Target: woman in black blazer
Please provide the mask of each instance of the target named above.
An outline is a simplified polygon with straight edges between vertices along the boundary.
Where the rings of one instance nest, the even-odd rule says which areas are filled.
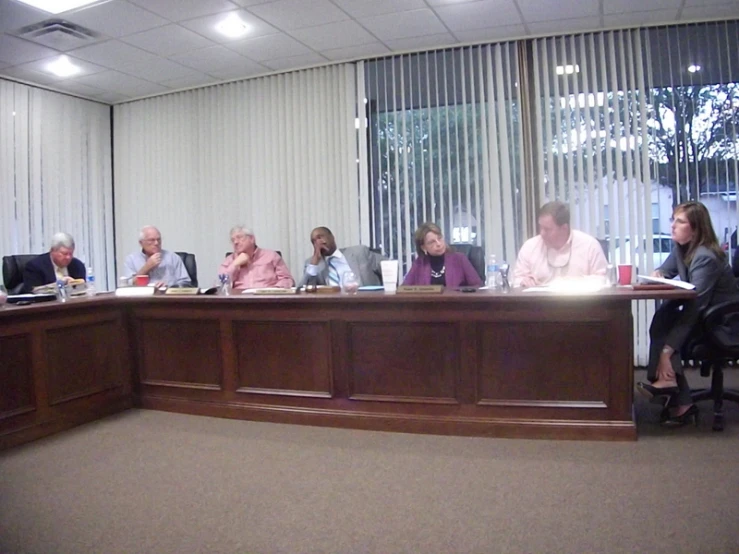
[[[689,421],[697,421],[698,409],[692,402],[689,386],[683,372],[681,357],[681,348],[700,328],[700,318],[708,307],[734,298],[739,292],[725,253],[720,247],[712,225],[709,212],[703,204],[698,202],[686,202],[676,207],[673,214],[672,227],[673,249],[661,267],[654,272],[656,276],[668,278],[679,277],[681,281],[693,283],[698,297],[688,300],[672,300],[664,303],[655,313],[650,328],[650,352],[647,377],[651,384],[637,383],[638,390],[649,397],[664,396],[669,407],[664,423],[673,426],[682,425]]]

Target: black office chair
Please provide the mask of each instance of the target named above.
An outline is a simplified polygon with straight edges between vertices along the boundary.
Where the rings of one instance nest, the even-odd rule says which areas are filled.
[[[597,239],[603,251],[607,261],[611,260],[610,259],[609,246],[609,240],[607,239]]]
[[[177,251],[176,254],[179,255],[182,260],[188,274],[190,278],[191,286],[194,287],[198,287],[197,272],[197,266],[196,262],[195,255],[191,253]]]
[[[708,309],[704,315],[703,322],[704,333],[700,340],[693,342],[688,349],[688,354],[691,359],[699,362],[701,376],[706,377],[711,376],[711,388],[692,390],[692,402],[697,402],[709,399],[714,400],[714,408],[713,431],[720,431],[724,430],[723,401],[728,400],[739,403],[739,391],[723,388],[723,367],[729,362],[735,362],[739,357],[739,298],[719,304]]]
[[[20,294],[23,290],[23,277],[24,269],[27,263],[39,255],[33,254],[18,254],[3,257],[2,266],[3,282],[8,294]]]
[[[472,244],[459,244],[455,243],[450,245],[454,251],[459,252],[467,256],[472,265],[480,277],[483,283],[485,282],[485,274],[486,268],[484,251],[482,247]]]

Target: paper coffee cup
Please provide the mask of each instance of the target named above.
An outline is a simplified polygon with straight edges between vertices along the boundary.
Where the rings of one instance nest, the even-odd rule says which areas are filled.
[[[399,264],[397,260],[381,260],[381,267],[384,291],[393,293],[397,291],[398,279],[398,272]]]

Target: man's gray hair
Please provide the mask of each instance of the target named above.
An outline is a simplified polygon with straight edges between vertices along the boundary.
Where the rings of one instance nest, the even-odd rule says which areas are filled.
[[[144,240],[145,238],[145,234],[147,230],[152,229],[156,231],[161,237],[161,233],[158,229],[158,228],[152,225],[145,225],[140,229],[139,236],[139,241]]]
[[[235,234],[242,234],[245,236],[255,236],[253,231],[242,223],[231,228],[229,235],[231,238]]]
[[[50,246],[50,250],[57,250],[63,247],[71,249],[75,249],[75,242],[73,238],[70,234],[63,232],[57,232],[52,236]]]

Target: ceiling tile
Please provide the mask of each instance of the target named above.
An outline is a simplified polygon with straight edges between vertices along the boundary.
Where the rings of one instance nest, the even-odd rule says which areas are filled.
[[[604,15],[604,26],[619,28],[639,25],[644,24],[652,24],[661,23],[669,21],[675,21],[677,14],[677,9],[672,9],[668,10],[659,10],[644,12],[633,12],[618,14]]]
[[[543,2],[540,0],[516,0],[526,22],[534,22],[572,18],[573,16],[582,17],[598,17],[600,14],[600,8],[598,0],[558,0],[555,2]]]
[[[195,73],[193,69],[172,61],[159,58],[155,60],[143,63],[122,64],[115,67],[121,71],[153,82],[158,82],[166,80],[182,78],[190,76]]]
[[[110,40],[103,43],[93,45],[74,50],[69,53],[72,56],[92,62],[102,66],[112,68],[126,64],[153,62],[160,58],[150,53],[116,40]]]
[[[567,19],[553,21],[529,23],[528,28],[532,34],[563,33],[574,33],[599,29],[601,26],[599,17]]]
[[[79,24],[114,38],[143,31],[152,28],[165,25],[169,22],[165,19],[133,4],[120,0],[110,0],[110,1],[98,4],[73,12],[64,18],[70,21]]]
[[[234,10],[240,7],[229,0],[178,0],[174,2],[171,0],[128,0],[171,21],[181,21],[194,18]]]
[[[439,34],[429,35],[418,37],[385,41],[388,47],[395,51],[399,51],[412,50],[424,48],[434,48],[443,45],[453,45],[457,43],[455,37],[448,33],[441,33]]]
[[[275,34],[261,37],[229,43],[226,47],[253,60],[260,61],[300,55],[310,53],[310,49],[293,38],[283,34]]]
[[[239,63],[232,64],[226,67],[213,70],[209,73],[222,80],[239,79],[261,74],[268,73],[269,69],[262,65],[242,57]]]
[[[491,42],[511,39],[525,37],[527,34],[526,28],[522,25],[515,25],[511,26],[504,26],[484,29],[480,29],[465,31],[456,31],[455,34],[460,42],[476,42],[480,41]]]
[[[181,25],[217,43],[227,43],[244,39],[244,37],[232,38],[225,36],[216,30],[215,26],[228,16],[233,13],[237,14],[250,28],[249,32],[247,36],[252,38],[276,33],[280,31],[252,14],[243,10],[236,11],[223,13],[194,19],[182,22]]]
[[[244,57],[222,46],[215,46],[195,51],[176,55],[169,58],[172,60],[207,74],[215,75],[215,71],[227,70],[231,66],[238,66],[247,61]]]
[[[237,4],[245,7],[268,3],[276,1],[277,0],[230,0]]]
[[[57,89],[74,94],[90,98],[105,92],[104,90],[77,82],[73,80],[62,80],[57,82],[53,85],[55,89]]]
[[[479,0],[426,0],[427,4],[431,6],[436,6],[455,5],[465,3],[475,2]]]
[[[660,9],[678,9],[683,0],[608,0],[603,2],[603,11],[604,15],[619,13],[624,13],[634,11],[652,11]]]
[[[58,54],[56,50],[41,46],[28,41],[7,35],[0,35],[0,60],[10,64],[15,65],[39,59],[46,58]]]
[[[427,4],[422,0],[376,0],[369,2],[366,0],[333,0],[334,3],[345,11],[351,16],[355,18],[369,17],[389,13],[394,13],[427,7]]]
[[[421,9],[360,19],[359,22],[382,41],[423,36],[443,33],[448,31],[431,9]]]
[[[25,69],[41,73],[48,74],[51,78],[55,79],[72,80],[82,76],[101,72],[109,69],[80,59],[69,56],[68,57],[72,63],[80,68],[81,72],[69,77],[59,77],[49,72],[46,68],[48,64],[56,60],[59,56],[58,54],[49,58],[42,59],[16,66]]]
[[[59,78],[51,74],[34,71],[18,67],[8,67],[0,70],[0,74],[13,78],[43,85],[48,85],[57,82]]]
[[[314,53],[266,61],[262,63],[269,68],[276,71],[294,68],[297,68],[325,63],[327,62],[327,58],[315,53]]]
[[[478,2],[446,6],[436,8],[436,12],[441,20],[453,31],[474,29],[519,24],[523,23],[519,12],[512,0],[483,0]]]
[[[152,53],[162,56],[167,57],[173,54],[204,48],[213,45],[213,42],[190,30],[175,24],[172,24],[121,38],[122,41]]]
[[[707,18],[721,17],[730,18],[735,18],[739,16],[739,3],[735,3],[731,4],[725,4],[696,7],[686,7],[683,9],[681,19],[686,21],[699,20]]]
[[[130,95],[125,95],[113,92],[107,92],[95,96],[96,100],[110,104],[114,104],[128,100],[133,97]]]
[[[249,11],[281,29],[289,30],[320,25],[349,19],[348,15],[328,0],[279,0],[265,4],[260,4],[249,8]]]
[[[77,82],[105,90],[126,95],[145,95],[168,91],[166,87],[137,78],[117,71],[111,70],[91,75],[80,77]]]
[[[50,14],[23,4],[17,2],[6,0],[0,0],[0,32],[9,31],[14,31],[27,25],[48,19]]]
[[[191,76],[177,79],[159,81],[161,82],[158,83],[171,89],[179,89],[202,86],[216,83],[217,79],[212,76],[197,72],[193,72]]]
[[[295,30],[290,34],[310,47],[317,50],[332,49],[348,46],[353,46],[375,42],[377,40],[361,26],[354,21],[348,20],[319,26]]]
[[[333,61],[346,60],[365,57],[370,57],[390,53],[389,49],[381,43],[375,42],[375,43],[336,49],[323,50],[321,53],[328,59]]]

